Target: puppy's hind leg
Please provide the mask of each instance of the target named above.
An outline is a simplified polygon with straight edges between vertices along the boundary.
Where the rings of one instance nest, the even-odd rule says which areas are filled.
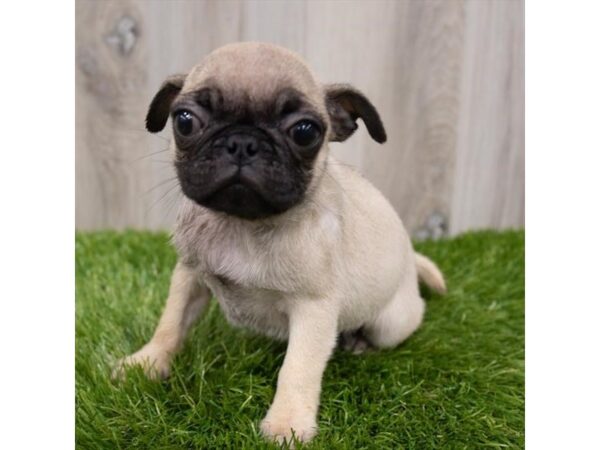
[[[142,367],[149,378],[165,378],[169,375],[171,359],[180,348],[192,325],[208,304],[211,296],[209,289],[201,283],[195,270],[179,262],[172,275],[168,299],[159,323],[151,340],[137,352],[119,361],[113,371],[112,378],[119,378],[123,376],[125,367],[137,365]]]
[[[361,328],[355,330],[342,332],[339,336],[338,342],[338,346],[345,351],[351,352],[356,355],[361,354],[368,350],[371,346],[365,337],[363,333],[363,329]]]
[[[362,330],[368,342],[372,345],[378,348],[389,348],[394,347],[402,342],[410,336],[421,324],[425,310],[425,303],[419,293],[417,285],[404,285],[400,287],[392,299],[380,312],[374,321],[366,324]]]

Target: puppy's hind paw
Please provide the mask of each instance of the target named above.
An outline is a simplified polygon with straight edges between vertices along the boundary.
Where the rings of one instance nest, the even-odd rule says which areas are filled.
[[[339,347],[346,351],[352,352],[354,354],[361,354],[373,347],[364,336],[361,329],[357,329],[359,330],[342,332],[339,337]]]

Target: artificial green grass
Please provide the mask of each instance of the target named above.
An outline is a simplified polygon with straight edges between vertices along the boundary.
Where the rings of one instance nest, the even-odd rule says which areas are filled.
[[[522,448],[524,444],[524,231],[470,233],[450,240],[419,243],[415,247],[437,262],[446,275],[449,291],[445,298],[427,293],[428,307],[423,326],[408,341],[395,349],[356,356],[338,350],[330,361],[323,380],[318,437],[305,447],[319,449],[393,448],[398,449],[479,448]],[[165,233],[127,232],[78,233],[76,240],[76,442],[78,448],[169,449],[174,448],[233,449],[277,448],[263,441],[257,428],[273,397],[277,373],[284,355],[286,345],[228,326],[215,302],[194,330],[181,354],[176,358],[170,380],[151,383],[136,369],[122,384],[109,381],[110,365],[115,359],[135,351],[151,337],[166,298],[171,271],[177,259]]]

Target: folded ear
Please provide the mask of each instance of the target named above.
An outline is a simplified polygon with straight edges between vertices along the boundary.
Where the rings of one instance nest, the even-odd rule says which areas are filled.
[[[177,74],[169,77],[164,81],[159,90],[155,95],[150,105],[146,118],[146,126],[147,130],[154,133],[162,130],[166,124],[169,116],[170,106],[175,97],[178,95],[183,85],[187,75],[183,74]]]
[[[387,140],[385,129],[377,111],[368,99],[359,91],[350,85],[346,84],[331,84],[325,86],[325,100],[332,127],[330,141],[343,141],[350,137],[358,127],[356,119],[361,118],[364,122],[371,137],[378,143],[383,143]]]

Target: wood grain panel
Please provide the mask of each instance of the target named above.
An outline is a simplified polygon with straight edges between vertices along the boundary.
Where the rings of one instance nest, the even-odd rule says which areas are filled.
[[[524,20],[523,2],[514,0],[467,1],[466,16],[465,44],[460,92],[460,106],[457,149],[450,231],[455,234],[473,228],[489,228],[522,227],[524,223]]]
[[[76,219],[78,228],[94,228],[136,226],[144,226],[141,206],[134,200],[145,178],[138,175],[146,172],[147,166],[140,164],[134,172],[128,161],[144,154],[144,137],[142,125],[138,120],[146,100],[144,87],[147,82],[147,48],[140,36],[140,10],[134,1],[110,2],[76,2]]]
[[[476,227],[499,227],[523,224],[523,43],[522,0],[466,1],[462,0],[300,1],[249,1],[135,0],[102,2],[79,0],[76,4],[77,30],[77,73],[76,176],[77,228],[86,229],[113,227],[169,228],[173,221],[178,191],[167,148],[169,131],[154,136],[144,132],[143,123],[147,105],[163,79],[170,74],[185,72],[213,49],[227,43],[242,40],[261,40],[283,45],[302,54],[323,82],[350,82],[363,91],[378,108],[388,131],[389,140],[383,147],[371,141],[363,126],[347,143],[331,145],[335,156],[361,170],[391,201],[412,233],[424,237]]]

